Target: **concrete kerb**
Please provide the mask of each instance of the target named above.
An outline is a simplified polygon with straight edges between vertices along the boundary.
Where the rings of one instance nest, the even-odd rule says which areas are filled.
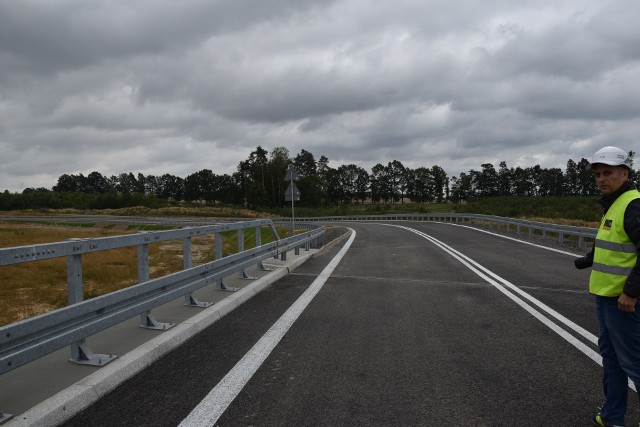
[[[79,413],[124,382],[143,370],[157,360],[221,318],[275,282],[294,270],[319,251],[315,251],[300,256],[287,265],[276,269],[218,302],[120,357],[104,367],[21,414],[8,421],[3,427],[34,426],[57,426]]]

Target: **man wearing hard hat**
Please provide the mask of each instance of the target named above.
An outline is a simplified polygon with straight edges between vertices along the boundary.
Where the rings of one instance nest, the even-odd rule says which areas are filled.
[[[596,183],[603,196],[600,201],[604,212],[592,251],[584,257],[576,259],[575,264],[578,269],[592,267],[588,290],[595,295],[599,328],[599,348],[603,364],[603,386],[605,397],[604,405],[592,415],[593,425],[606,426],[623,426],[627,407],[628,377],[640,392],[640,307],[637,303],[640,296],[640,267],[638,255],[640,251],[640,193],[629,179],[631,160],[628,153],[618,147],[606,146],[595,153],[589,166],[595,177]]]

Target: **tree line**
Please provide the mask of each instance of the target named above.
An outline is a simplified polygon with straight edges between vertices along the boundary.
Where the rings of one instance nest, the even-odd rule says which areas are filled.
[[[202,169],[183,178],[169,174],[159,176],[127,173],[107,177],[96,171],[87,174],[63,174],[52,188],[27,188],[21,193],[0,192],[0,210],[51,208],[105,209],[135,206],[159,207],[178,202],[232,205],[260,210],[285,206],[284,193],[289,183],[284,178],[288,169],[293,166],[297,176],[296,184],[302,194],[298,205],[305,207],[330,206],[355,203],[456,202],[494,196],[570,196],[599,194],[592,175],[588,170],[589,161],[583,158],[578,162],[568,160],[564,171],[559,168],[542,168],[538,166],[509,168],[505,161],[500,162],[497,170],[491,163],[482,164],[480,169],[450,177],[440,166],[409,168],[397,160],[377,164],[369,171],[355,164],[330,167],[328,157],[320,156],[317,160],[311,152],[304,150],[292,157],[286,147],[276,147],[270,152],[259,146],[237,165],[237,171],[232,174],[215,174],[211,169]]]

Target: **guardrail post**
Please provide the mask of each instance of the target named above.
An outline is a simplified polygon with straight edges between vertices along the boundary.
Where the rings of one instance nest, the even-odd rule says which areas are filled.
[[[83,294],[82,265],[81,254],[68,255],[66,264],[67,270],[68,303],[70,305],[83,301]]]
[[[183,269],[186,270],[193,266],[192,261],[192,242],[191,237],[186,237],[182,239],[183,241]],[[192,294],[194,293],[190,293],[184,296],[184,305],[187,306],[201,308],[205,308],[211,305],[211,302],[200,301]]]
[[[261,240],[261,230],[262,230],[260,226],[257,226],[255,230],[256,236],[256,247],[258,247],[262,245]],[[275,269],[273,268],[267,267],[264,265],[262,260],[257,263],[257,266],[258,270],[263,271],[272,271]]]
[[[149,280],[150,275],[149,270],[149,257],[148,244],[137,245],[137,255],[138,277],[139,283],[145,282]]]
[[[241,228],[237,230],[238,249],[238,253],[242,252],[245,250],[244,245],[244,229]],[[240,279],[249,280],[254,280],[258,278],[255,276],[248,276],[244,269],[243,269],[239,271],[239,277]]]
[[[68,295],[68,306],[84,301],[83,291],[82,264],[81,254],[83,249],[82,239],[75,239],[67,239],[73,242],[73,251],[78,253],[66,256],[67,281]],[[78,364],[96,366],[102,366],[108,363],[117,357],[116,355],[97,354],[92,351],[86,343],[84,338],[70,346],[70,357],[69,361]]]
[[[150,277],[149,270],[149,253],[148,242],[137,246],[138,275],[139,284],[148,281]],[[165,322],[159,322],[155,317],[151,315],[151,311],[147,310],[146,312],[140,314],[140,322],[139,326],[146,329],[161,330],[166,330],[176,325],[175,323]]]
[[[223,254],[223,237],[221,232],[217,232],[215,233],[214,242],[215,243],[214,250],[214,256],[216,260],[222,258]]]
[[[215,232],[214,249],[214,256],[216,260],[223,258],[223,236],[221,232]],[[234,287],[227,287],[225,284],[223,279],[219,279],[216,283],[216,288],[219,290],[234,292],[240,288]]]
[[[298,242],[294,248],[294,253],[297,257],[300,253],[300,245]]]

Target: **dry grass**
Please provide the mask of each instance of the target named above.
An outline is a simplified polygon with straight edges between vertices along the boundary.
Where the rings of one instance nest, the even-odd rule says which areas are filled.
[[[0,267],[0,326],[49,311],[66,305],[67,301],[66,268],[66,262],[65,258],[60,258],[31,263]],[[74,237],[102,237],[112,234],[104,230],[90,230],[65,227],[52,227],[40,225],[0,222],[0,247],[13,247],[25,245],[48,243],[60,241]]]
[[[107,215],[130,216],[160,216],[183,217],[204,217],[227,218],[267,218],[275,216],[270,214],[241,208],[235,208],[211,206],[188,207],[186,206],[176,206],[160,208],[150,208],[139,206],[126,208],[116,209],[90,210],[83,210],[67,208],[65,209],[47,209],[45,213],[48,215]],[[2,215],[18,216],[24,216],[43,215],[42,211],[29,210],[19,211],[2,211]]]
[[[0,326],[41,314],[67,305],[66,258],[61,258],[0,267]],[[87,254],[82,256],[84,298],[88,299],[138,284],[137,259],[137,251],[135,247],[124,248]],[[0,221],[0,247],[12,247],[35,244],[58,242],[70,238],[95,238],[126,233],[121,230],[112,230],[101,228],[87,228],[14,223]],[[183,247],[182,240],[149,244],[149,263],[150,277],[154,279],[183,269]],[[193,237],[192,242],[192,265],[196,266],[214,260],[214,235]],[[223,256],[237,252],[237,239],[235,230],[223,233]],[[250,229],[245,231],[245,249],[255,246],[255,234]],[[267,232],[261,240],[266,243],[270,238]]]
[[[236,218],[254,218],[269,217],[270,215],[246,209],[222,207],[170,207],[153,209],[142,207],[134,207],[115,210],[94,211],[94,213],[113,215],[138,216],[148,216],[152,215],[159,216],[186,217],[184,216],[205,217]]]

